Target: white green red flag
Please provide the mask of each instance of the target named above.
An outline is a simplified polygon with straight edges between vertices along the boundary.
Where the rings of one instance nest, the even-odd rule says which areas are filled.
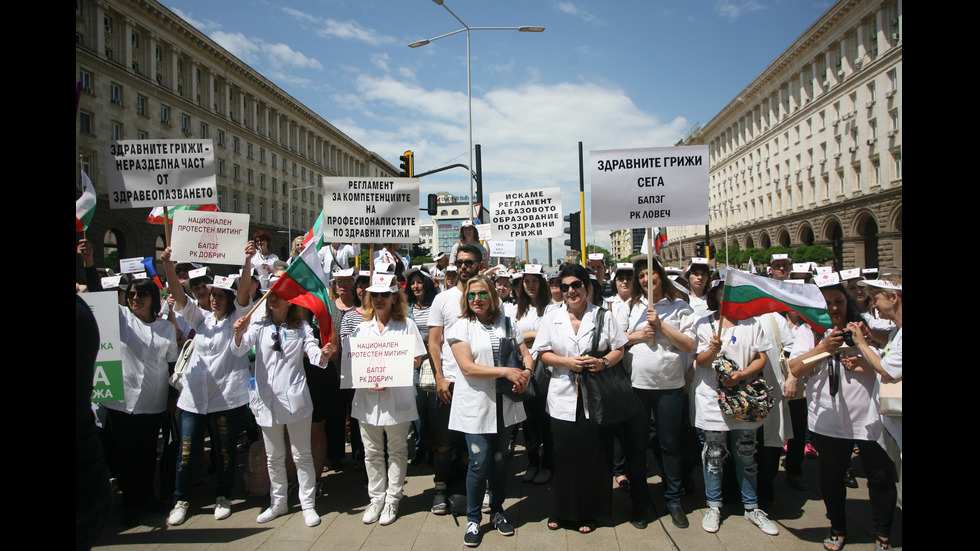
[[[83,185],[83,190],[82,194],[76,201],[76,232],[87,230],[95,213],[96,203],[96,194],[92,183],[90,179],[83,170],[81,174]]]
[[[209,212],[218,212],[218,207],[214,204],[209,205],[169,206],[167,212],[168,220],[172,221],[174,216],[174,212],[178,210],[204,211]],[[164,211],[163,207],[154,207],[148,216],[146,222],[152,224],[164,224]]]
[[[304,249],[312,241],[315,245],[315,249],[318,250],[323,246],[323,211],[321,210],[320,214],[312,227],[305,236],[302,245]]]
[[[654,247],[655,253],[658,253],[660,249],[663,245],[667,243],[667,234],[666,227],[659,227],[655,229],[654,236]]]
[[[305,247],[298,257],[290,263],[283,275],[278,278],[271,288],[279,297],[291,303],[309,309],[316,317],[319,325],[322,344],[330,342],[332,331],[332,319],[329,312],[329,297],[327,288],[324,283],[325,278],[316,247]]]
[[[720,314],[735,320],[742,320],[772,312],[795,312],[817,332],[821,334],[827,329],[832,327],[831,320],[827,312],[825,299],[817,286],[808,284],[794,284],[728,269],[725,281]]]

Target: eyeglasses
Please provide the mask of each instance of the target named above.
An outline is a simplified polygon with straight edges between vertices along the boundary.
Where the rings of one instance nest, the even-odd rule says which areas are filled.
[[[372,292],[370,293],[372,298],[390,298],[392,294],[391,292]]]
[[[488,291],[480,291],[476,292],[467,292],[467,300],[473,300],[478,298],[482,300],[488,299],[490,295]]]
[[[569,284],[563,283],[559,285],[562,293],[566,293],[570,289],[578,290],[582,289],[584,285],[582,281],[575,281]]]
[[[273,343],[273,350],[278,352],[282,352],[282,347],[280,341],[280,335],[277,329],[271,336]]]
[[[470,259],[467,259],[463,260],[456,260],[454,264],[458,267],[462,267],[464,265],[467,267],[472,267],[478,263],[474,260]]]
[[[260,239],[254,239],[254,242],[257,243],[267,242],[267,240],[259,238]]]
[[[131,291],[127,293],[127,299],[131,300],[137,298],[146,298],[150,296],[150,292],[146,290],[139,290],[135,291]]]

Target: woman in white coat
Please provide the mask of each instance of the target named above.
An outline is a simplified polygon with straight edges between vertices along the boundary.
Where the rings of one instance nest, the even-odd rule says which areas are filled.
[[[402,497],[408,462],[408,448],[407,439],[412,421],[418,419],[414,386],[385,388],[375,383],[374,388],[358,388],[355,392],[350,415],[358,420],[365,454],[365,466],[368,479],[368,490],[371,501],[362,518],[365,524],[379,523],[384,526],[393,523],[397,517],[398,503]],[[418,367],[425,354],[425,347],[420,333],[414,322],[406,317],[405,300],[392,274],[375,274],[373,284],[366,289],[365,314],[362,322],[352,336],[356,338],[377,338],[407,335],[413,339],[414,349],[413,369]],[[385,463],[385,444],[387,436],[387,469]]]
[[[461,304],[462,320],[450,328],[447,338],[463,377],[457,380],[453,397],[449,429],[464,433],[469,453],[469,466],[466,483],[467,495],[467,528],[463,543],[474,547],[480,543],[481,507],[485,490],[489,480],[491,523],[503,536],[514,535],[514,529],[503,514],[506,483],[508,448],[511,434],[515,427],[526,418],[522,404],[496,392],[496,378],[504,377],[512,383],[514,392],[524,392],[528,384],[533,363],[520,331],[516,329],[514,321],[509,320],[511,334],[507,335],[507,318],[500,310],[498,296],[492,283],[482,274],[468,280]],[[499,339],[511,336],[518,343],[524,370],[499,366]]]
[[[243,357],[254,344],[256,350],[254,385],[249,383],[250,405],[265,442],[271,488],[271,505],[256,518],[259,523],[268,522],[288,512],[285,430],[289,430],[293,461],[296,465],[300,499],[305,523],[311,527],[320,524],[320,519],[315,510],[315,485],[316,479],[310,440],[313,405],[304,370],[302,354],[306,354],[312,364],[324,367],[336,352],[334,343],[327,343],[320,349],[311,327],[304,318],[308,310],[287,302],[272,291],[266,301],[266,315],[264,320],[250,325],[250,316],[241,317],[234,323],[235,337],[232,353]]]

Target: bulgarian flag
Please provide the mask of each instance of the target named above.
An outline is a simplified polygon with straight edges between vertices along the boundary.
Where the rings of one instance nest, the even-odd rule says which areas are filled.
[[[660,249],[667,241],[667,234],[666,227],[657,227],[654,232],[654,249],[657,254]]]
[[[174,206],[168,207],[168,220],[172,221],[174,216],[174,212],[178,210],[204,211],[213,212],[218,212],[218,207],[214,204],[209,205]],[[148,216],[146,222],[152,224],[164,224],[164,218],[163,220],[164,211],[163,207],[154,207]]]
[[[289,302],[309,309],[316,316],[320,329],[321,343],[325,344],[330,342],[332,333],[332,319],[329,312],[329,298],[328,291],[324,283],[325,278],[316,247],[305,247],[298,257],[290,263],[285,272],[271,287],[271,291],[276,293],[279,297]]]
[[[825,299],[817,286],[806,284],[795,284],[745,273],[729,269],[726,275],[720,314],[735,320],[742,320],[772,312],[794,311],[805,320],[816,333],[823,334],[825,330],[833,326],[827,312]]]
[[[304,249],[305,249],[310,242],[315,243],[315,249],[318,250],[323,246],[323,213],[321,209],[320,214],[312,227],[305,236],[302,244]]]
[[[76,232],[87,230],[95,213],[96,203],[96,194],[94,188],[90,179],[83,170],[81,174],[83,185],[83,190],[82,194],[76,201]]]

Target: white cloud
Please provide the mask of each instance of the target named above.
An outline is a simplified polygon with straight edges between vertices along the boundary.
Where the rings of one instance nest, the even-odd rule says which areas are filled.
[[[313,69],[322,70],[323,68],[319,61],[294,50],[288,45],[284,43],[269,43],[255,37],[248,37],[241,33],[228,33],[221,31],[213,31],[210,36],[215,41],[234,55],[250,65],[254,65],[269,77],[274,71],[292,83],[297,83],[303,81],[310,82],[306,79],[287,75],[281,72],[282,66],[300,69]]]
[[[371,54],[370,58],[373,65],[377,67],[386,72],[388,72],[388,63],[391,57],[386,53],[382,53],[378,54]]]
[[[283,6],[282,8],[283,12],[300,21],[314,23],[318,22],[318,18],[304,12],[289,7]]]
[[[210,20],[204,21],[196,19],[189,14],[180,9],[175,7],[170,7],[172,12],[201,32],[206,32],[210,30],[221,28],[221,24]]]
[[[586,22],[600,25],[605,24],[603,20],[571,2],[558,2],[555,6],[559,11],[579,18]]]
[[[327,18],[324,22],[324,27],[316,33],[323,37],[337,37],[335,38],[358,40],[376,46],[393,43],[396,42],[394,38],[380,34],[375,29],[366,29],[353,20],[342,22]]]
[[[715,5],[716,12],[721,16],[729,19],[734,20],[746,13],[766,9],[756,0],[716,0]]]

